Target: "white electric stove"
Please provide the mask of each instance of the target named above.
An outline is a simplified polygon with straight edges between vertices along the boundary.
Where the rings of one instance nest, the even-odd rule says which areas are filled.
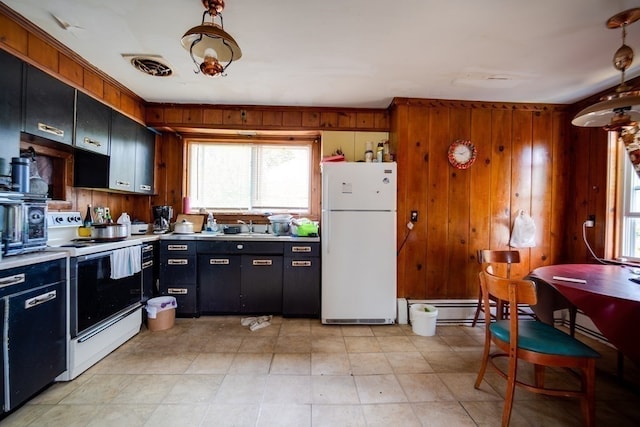
[[[114,241],[96,241],[78,236],[77,229],[84,224],[79,212],[51,212],[46,215],[48,232],[47,251],[65,251],[69,254],[68,263],[68,359],[67,370],[57,378],[58,382],[72,380],[139,332],[142,322],[142,271],[136,268],[122,274],[121,267],[133,264],[133,261],[141,261],[141,239],[137,237]],[[114,270],[118,270],[118,274],[114,276]]]

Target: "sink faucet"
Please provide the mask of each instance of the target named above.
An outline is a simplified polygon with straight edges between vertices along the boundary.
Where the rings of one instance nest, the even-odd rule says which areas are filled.
[[[237,220],[237,223],[240,224],[247,225],[247,227],[248,233],[252,233],[254,232],[254,228],[252,222],[252,220],[250,220],[248,225],[242,220]]]

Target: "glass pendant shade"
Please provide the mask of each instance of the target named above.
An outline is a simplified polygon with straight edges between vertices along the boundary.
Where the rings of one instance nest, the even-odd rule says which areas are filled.
[[[227,62],[239,59],[242,55],[241,49],[233,38],[217,24],[206,22],[188,30],[183,36],[181,42],[183,47],[190,52],[192,56],[199,58],[204,58],[206,49],[212,49],[216,51],[218,60],[222,62]]]

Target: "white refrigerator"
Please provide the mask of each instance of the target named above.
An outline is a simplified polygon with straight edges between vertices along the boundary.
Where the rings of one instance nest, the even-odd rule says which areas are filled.
[[[323,324],[388,324],[396,322],[396,297],[396,227],[397,167],[395,163],[372,163],[328,162],[322,164],[322,211],[321,234],[322,261],[321,320]]]

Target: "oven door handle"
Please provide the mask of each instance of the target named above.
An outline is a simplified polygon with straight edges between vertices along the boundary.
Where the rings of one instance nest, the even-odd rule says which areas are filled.
[[[112,254],[113,250],[91,254],[79,256],[77,257],[77,261],[80,262],[86,261],[99,258],[108,257]]]

